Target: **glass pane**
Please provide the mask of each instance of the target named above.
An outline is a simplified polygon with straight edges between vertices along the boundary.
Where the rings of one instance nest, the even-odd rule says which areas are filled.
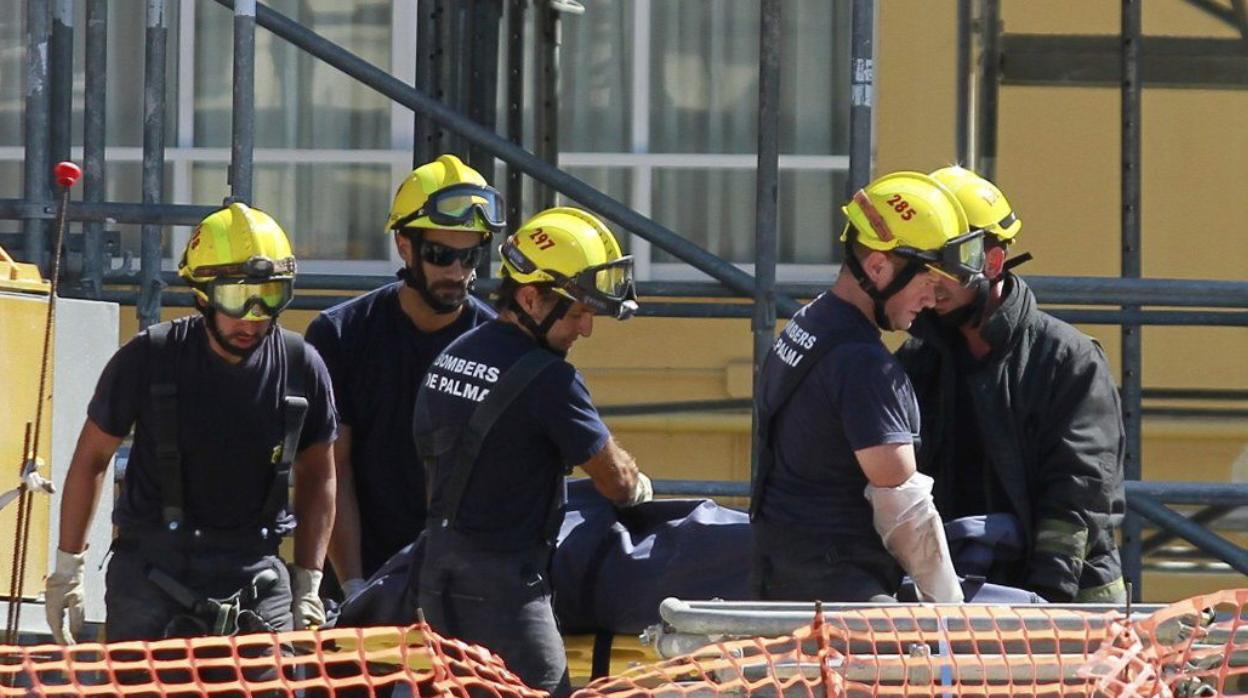
[[[389,235],[385,233],[385,216],[390,204],[389,166],[383,165],[318,164],[293,165],[258,165],[255,171],[255,200],[257,205],[275,218],[287,233],[298,257],[304,259],[352,260],[383,260],[388,258]],[[229,191],[226,185],[226,164],[196,164],[193,169],[192,188],[196,202],[217,202]]]
[[[261,28],[256,31],[255,76],[255,141],[257,147],[286,148],[389,148],[389,102],[385,97]],[[202,3],[196,18],[195,57],[195,146],[226,147],[230,145],[232,85],[232,12],[211,3]],[[390,66],[391,6],[390,0],[355,0],[351,4],[335,0],[274,0],[269,6],[375,65]]]
[[[758,3],[747,0],[728,2],[676,2],[652,4],[652,38],[650,126],[651,151],[658,152],[718,153],[754,153],[757,147],[758,53],[760,22]],[[833,154],[847,151],[848,113],[849,3],[830,3],[825,0],[802,0],[783,5],[782,19],[780,148],[783,153]]]
[[[628,152],[631,148],[631,134],[633,33],[632,2],[592,3],[583,15],[563,15],[560,55],[560,79],[559,150],[581,152]]]
[[[141,147],[143,138],[144,55],[146,42],[146,2],[108,4],[107,59],[107,96],[105,102],[106,143],[111,146]],[[23,123],[25,79],[25,3],[0,3],[0,44],[10,48],[0,53],[0,145],[22,145],[24,141]],[[167,5],[166,74],[166,106],[165,137],[167,146],[175,145],[177,137],[176,111],[178,50],[177,26],[180,3],[169,1]],[[71,135],[73,145],[82,145],[82,121],[85,84],[85,42],[86,12],[84,3],[74,3],[75,13],[73,32],[74,53],[73,108]]]
[[[745,170],[669,170],[655,170],[653,198],[655,218],[696,244],[733,263],[752,263],[754,258],[754,233],[756,224],[754,172]],[[846,176],[840,172],[787,171],[779,174],[779,263],[831,264],[843,221],[838,202],[843,198]],[[655,247],[652,261],[671,263],[681,260]]]

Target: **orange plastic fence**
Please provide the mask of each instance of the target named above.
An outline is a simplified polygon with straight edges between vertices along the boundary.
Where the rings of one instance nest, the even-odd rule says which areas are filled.
[[[412,696],[440,696],[510,698],[543,698],[547,693],[526,687],[497,657],[483,648],[440,637],[424,624],[403,628],[340,629],[226,637],[78,645],[0,646],[0,696],[78,696],[257,695],[290,696],[301,690],[303,696],[377,696],[389,687],[407,684]]]

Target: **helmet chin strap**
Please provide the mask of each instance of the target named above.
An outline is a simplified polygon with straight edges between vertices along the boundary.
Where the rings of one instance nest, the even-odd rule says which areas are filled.
[[[197,299],[196,306],[205,319],[205,324],[211,336],[224,351],[245,361],[258,349],[262,346],[263,341],[257,343],[249,349],[240,349],[229,343],[220,331],[217,322],[217,310],[210,305],[205,305]],[[277,315],[272,318],[266,337],[277,327]]]
[[[883,290],[878,289],[867,274],[854,253],[850,243],[847,239],[845,250],[845,263],[848,267],[862,289],[872,299],[874,319],[878,327],[883,330],[894,330],[892,323],[885,311],[885,305],[888,299],[900,292],[921,270],[921,265],[917,262],[910,260],[899,270],[890,284]]]
[[[947,328],[959,328],[965,326],[976,328],[980,326],[984,318],[991,282],[986,278],[981,276],[974,283],[975,296],[968,304],[939,316],[940,323]]]
[[[557,322],[564,317],[572,305],[572,301],[561,294],[557,294],[558,299],[556,304],[540,324],[525,311],[517,306],[512,307],[520,324],[533,335],[539,346],[566,359],[567,351],[554,348],[549,344],[547,336],[549,329]]]

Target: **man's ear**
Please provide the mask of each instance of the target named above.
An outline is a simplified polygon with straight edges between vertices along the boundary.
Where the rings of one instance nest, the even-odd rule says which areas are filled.
[[[394,242],[397,251],[401,259],[409,265],[412,263],[412,243],[409,238],[398,231],[394,231]]]
[[[540,309],[541,303],[541,295],[538,288],[530,284],[525,284],[516,289],[514,298],[517,306],[532,317],[536,315]]]
[[[1007,255],[1006,247],[994,246],[987,249],[985,253],[986,257],[985,262],[985,275],[988,279],[993,280],[997,279],[1002,274]]]
[[[867,275],[878,288],[886,288],[893,278],[895,269],[888,255],[879,251],[872,251],[862,261],[862,266]]]

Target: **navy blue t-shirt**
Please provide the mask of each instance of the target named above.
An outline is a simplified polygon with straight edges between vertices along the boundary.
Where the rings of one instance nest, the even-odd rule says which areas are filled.
[[[520,550],[539,545],[546,539],[548,516],[562,495],[563,477],[570,468],[585,463],[606,446],[609,436],[580,373],[567,361],[558,361],[542,370],[498,419],[484,441],[456,515],[455,527],[490,550]],[[432,365],[421,388],[427,396],[433,429],[466,425],[477,406],[496,382],[521,357],[538,344],[518,326],[498,320],[479,326],[452,343]],[[451,468],[441,465],[452,461],[450,455],[442,459],[434,479],[433,506],[441,511]]]
[[[878,541],[872,522],[872,511],[863,493],[868,481],[853,452],[882,444],[918,443],[919,411],[913,389],[901,366],[880,341],[879,331],[855,306],[827,292],[800,310],[779,336],[764,363],[759,387],[766,407],[778,403],[785,379],[820,342],[832,342],[835,346],[818,360],[772,421],[771,443],[774,462],[759,514],[765,521],[819,535],[855,536]]]
[[[413,405],[419,384],[433,359],[454,339],[496,315],[487,304],[470,295],[458,318],[449,325],[431,334],[420,331],[400,307],[399,292],[404,283],[395,282],[322,312],[308,327],[305,338],[321,352],[332,379],[341,423],[351,427],[351,458],[361,522],[361,549],[364,577],[370,576],[396,552],[417,538],[426,521],[425,474],[416,453],[411,431]]]
[[[240,532],[275,526],[260,519],[274,476],[274,465],[284,438],[285,344],[275,328],[244,361],[232,365],[211,350],[203,317],[198,315],[174,320],[163,352],[175,361],[173,375],[177,386],[178,444],[182,462],[186,525],[212,530]],[[162,524],[160,478],[157,471],[149,389],[156,357],[147,332],[143,330],[116,352],[102,373],[87,413],[105,433],[121,438],[135,428],[134,441],[125,473],[124,485],[112,518],[118,528],[158,526]],[[302,370],[308,407],[298,445],[300,451],[313,444],[332,441],[336,436],[335,408],[328,373],[316,350],[307,346]],[[279,517],[277,530],[283,534],[293,528],[293,518],[286,512]]]

